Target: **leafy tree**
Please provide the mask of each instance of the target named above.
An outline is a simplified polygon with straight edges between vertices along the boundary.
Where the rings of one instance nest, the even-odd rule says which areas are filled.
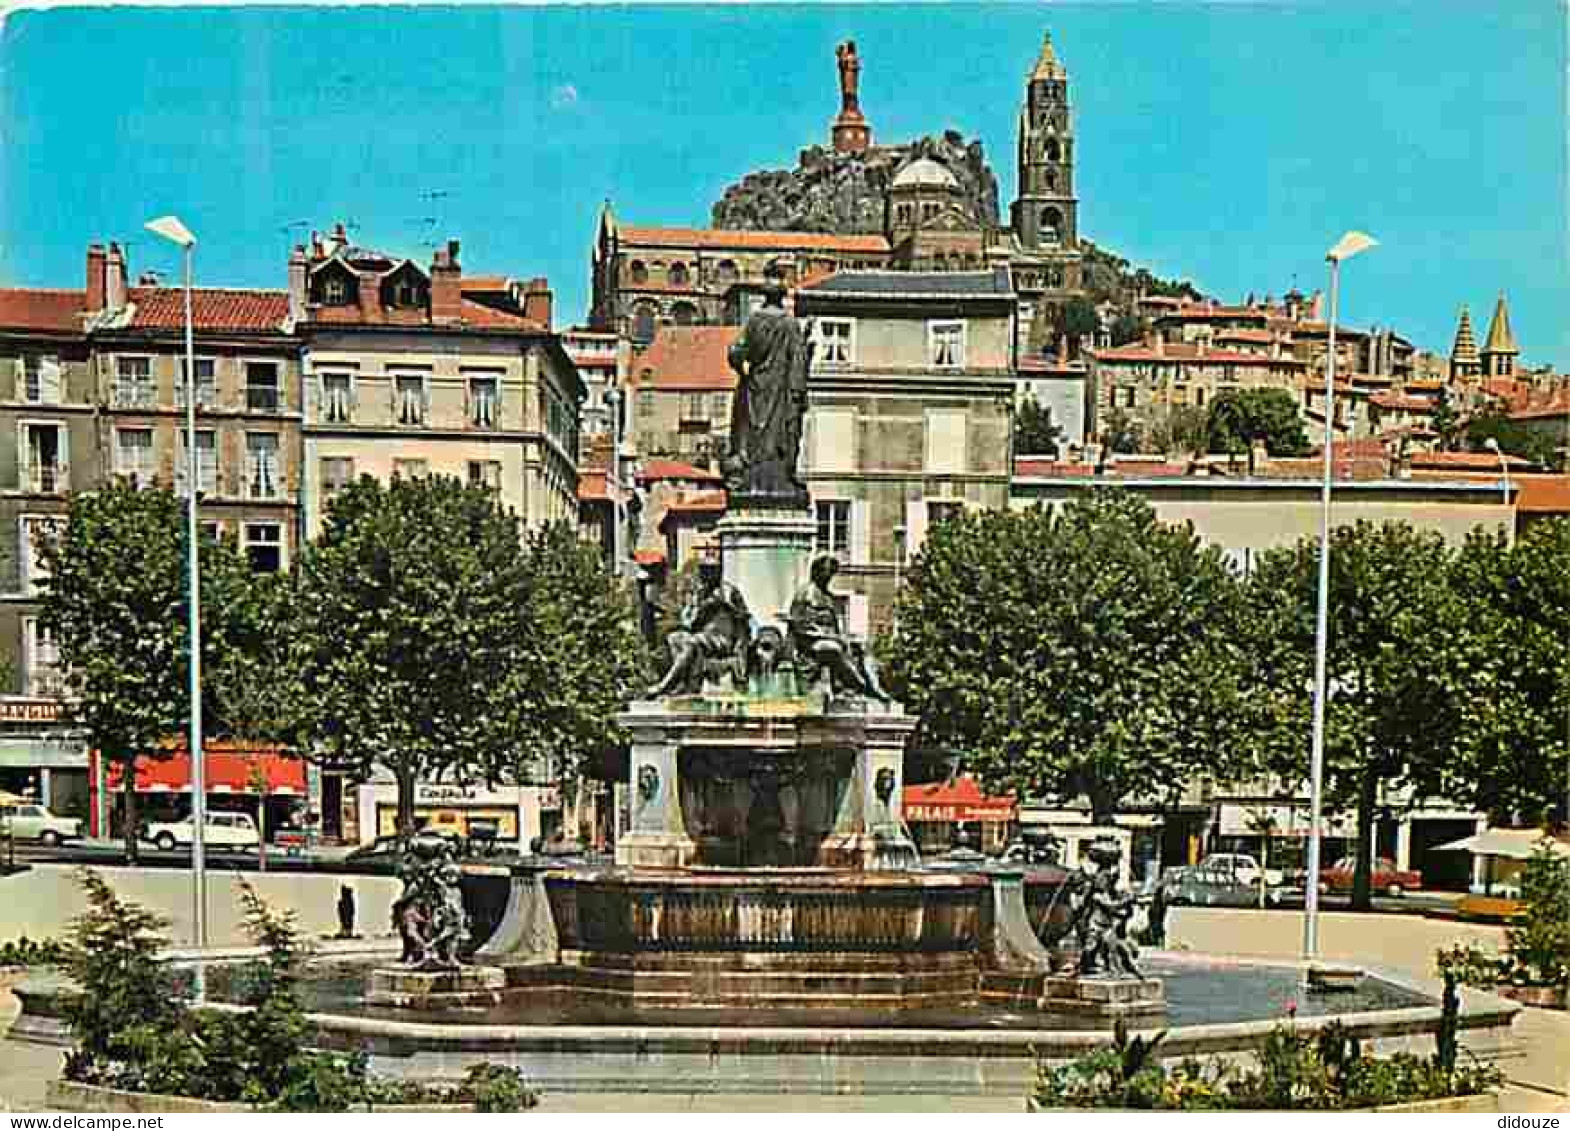
[[[1253,443],[1261,440],[1272,457],[1306,456],[1310,449],[1308,438],[1297,404],[1289,393],[1282,389],[1257,388],[1249,389],[1223,390],[1211,401],[1208,418],[1208,450],[1212,452],[1246,454],[1249,458],[1249,471],[1253,471]]]
[[[1447,582],[1450,555],[1440,535],[1398,523],[1359,523],[1332,533],[1327,676],[1331,693],[1326,714],[1325,765],[1327,806],[1356,808],[1358,837],[1353,906],[1369,908],[1373,834],[1380,787],[1411,786],[1418,797],[1439,794],[1456,727],[1445,687],[1432,674],[1454,665],[1453,652],[1466,637],[1468,613]],[[1318,571],[1318,541],[1308,537],[1296,544],[1261,554],[1248,586],[1248,625],[1256,682],[1250,700],[1257,740],[1268,767],[1288,781],[1306,780],[1309,763]]]
[[[1215,547],[1202,547],[1191,527],[1160,524],[1149,504],[1124,490],[1099,488],[1077,496],[1060,509],[967,514],[930,531],[899,598],[899,632],[882,640],[892,691],[920,715],[923,742],[956,750],[990,789],[1063,799],[1084,795],[1101,821],[1129,796],[1170,798],[1195,774],[1220,772],[1236,749],[1242,655],[1238,645],[1239,586]]]
[[[64,529],[39,549],[47,570],[39,621],[53,634],[72,699],[69,709],[101,756],[120,770],[126,850],[131,862],[138,860],[135,768],[145,759],[168,759],[171,740],[187,729],[189,708],[189,646],[184,503],[167,489],[136,489],[119,480],[98,492],[73,495]],[[202,647],[205,690],[229,653],[227,611],[237,605],[250,583],[250,566],[232,545],[203,538],[199,548],[203,604]],[[204,733],[221,733],[220,704],[204,695]]]
[[[1020,402],[1014,421],[1014,448],[1016,455],[1049,455],[1057,459],[1064,437],[1064,430],[1054,422],[1050,410],[1040,405],[1032,395],[1028,395]]]
[[[1556,518],[1534,524],[1512,545],[1499,533],[1475,532],[1455,557],[1451,583],[1468,610],[1468,630],[1450,653],[1451,663],[1431,674],[1445,686],[1456,735],[1455,756],[1447,761],[1446,795],[1485,810],[1499,823],[1531,825],[1564,811],[1566,773],[1570,758],[1570,582],[1570,519]]]
[[[1510,418],[1502,407],[1494,406],[1473,417],[1465,426],[1464,439],[1467,450],[1478,452],[1488,450],[1486,441],[1493,439],[1503,453],[1521,457],[1543,467],[1552,468],[1559,464],[1555,441],[1547,435]]]
[[[1102,442],[1110,452],[1124,454],[1136,454],[1141,450],[1143,434],[1141,424],[1122,408],[1113,408],[1108,413],[1102,425],[1101,434]]]
[[[1171,406],[1153,420],[1148,431],[1148,445],[1153,452],[1159,454],[1204,451],[1207,443],[1209,419],[1206,412],[1201,406]]]
[[[1148,329],[1148,323],[1141,317],[1125,311],[1121,313],[1114,319],[1110,331],[1111,344],[1115,347],[1142,341]]]
[[[1449,387],[1445,386],[1440,391],[1431,415],[1431,426],[1439,439],[1439,448],[1443,451],[1454,451],[1465,430],[1465,420],[1455,403]]]
[[[494,781],[515,758],[525,711],[539,687],[530,685],[539,672],[529,659],[541,646],[530,640],[528,563],[517,518],[503,512],[493,492],[446,477],[394,479],[387,486],[365,476],[333,498],[322,534],[300,558],[294,661],[302,695],[293,727],[296,746],[321,764],[366,778],[380,765],[397,780],[399,830],[413,830],[415,783],[448,775],[467,781],[481,774]]]

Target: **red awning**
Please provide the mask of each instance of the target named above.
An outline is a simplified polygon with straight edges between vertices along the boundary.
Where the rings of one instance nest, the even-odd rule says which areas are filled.
[[[283,756],[263,747],[244,747],[229,743],[206,743],[205,777],[208,793],[255,794],[260,783],[268,794],[306,796],[305,765],[301,760]],[[141,759],[137,765],[137,792],[189,792],[191,787],[191,764],[186,750],[181,747],[165,760]],[[108,769],[108,784],[111,791],[120,788],[120,763],[111,763]]]
[[[912,822],[1006,821],[1015,819],[1017,803],[1010,797],[989,797],[983,794],[976,782],[968,777],[958,777],[954,781],[905,786],[903,793],[904,818]]]

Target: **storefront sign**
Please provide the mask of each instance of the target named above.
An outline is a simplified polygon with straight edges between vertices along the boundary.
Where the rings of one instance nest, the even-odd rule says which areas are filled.
[[[63,711],[63,706],[59,700],[26,699],[8,697],[0,699],[0,722],[56,723],[60,721]]]

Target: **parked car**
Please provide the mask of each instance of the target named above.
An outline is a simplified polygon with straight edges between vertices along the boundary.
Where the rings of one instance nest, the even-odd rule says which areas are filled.
[[[1381,857],[1372,861],[1371,890],[1393,897],[1399,897],[1408,891],[1422,889],[1422,877],[1419,871],[1398,869],[1394,861],[1388,858]],[[1345,857],[1338,861],[1333,867],[1322,869],[1320,875],[1320,892],[1350,892],[1354,885],[1356,857]]]
[[[1250,854],[1238,853],[1214,853],[1207,856],[1201,861],[1201,865],[1231,871],[1242,883],[1258,885],[1261,869],[1257,859]],[[1279,886],[1283,881],[1283,873],[1278,869],[1265,869],[1266,886]]]
[[[0,831],[19,840],[35,840],[46,846],[55,846],[66,840],[81,839],[81,819],[58,817],[43,805],[29,803],[0,805]]]
[[[1243,882],[1233,869],[1202,864],[1195,866],[1170,869],[1161,877],[1161,885],[1166,889],[1168,905],[1218,906],[1225,907],[1255,907],[1259,906],[1260,892],[1257,878],[1251,883]],[[1278,906],[1282,894],[1279,887],[1266,887],[1266,902],[1268,906]]]
[[[206,847],[223,850],[258,850],[260,839],[253,817],[242,813],[207,813],[204,828],[204,843]],[[163,851],[171,851],[178,847],[190,847],[194,842],[195,825],[191,816],[178,821],[150,823],[142,835],[142,839],[150,841]]]

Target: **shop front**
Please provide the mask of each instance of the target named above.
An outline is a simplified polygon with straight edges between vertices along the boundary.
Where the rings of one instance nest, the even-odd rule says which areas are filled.
[[[942,853],[964,840],[970,840],[970,846],[990,855],[999,852],[1008,844],[1017,813],[1017,805],[1012,797],[988,797],[971,777],[961,776],[949,781],[904,786],[903,795],[904,817],[919,850],[925,853]]]
[[[87,746],[80,733],[62,725],[59,701],[14,697],[0,698],[0,790],[42,804],[58,816],[87,817],[89,799]]]
[[[205,743],[204,771],[207,807],[210,812],[242,812],[259,819],[269,842],[280,828],[309,828],[317,817],[307,812],[305,763],[279,753],[273,747],[214,741]],[[138,797],[138,818],[141,823],[182,819],[191,813],[192,766],[188,751],[182,746],[171,746],[166,757],[139,759],[134,784]],[[95,750],[90,756],[91,786],[90,828],[93,836],[116,837],[123,836],[122,811],[123,801],[121,763],[104,761]]]
[[[473,836],[477,828],[494,833],[497,844],[526,847],[541,834],[542,786],[499,786],[493,789],[477,784],[417,783],[415,796],[414,817],[416,828],[447,832],[460,836]],[[358,829],[361,843],[372,843],[376,838],[396,835],[398,807],[397,786],[392,780],[374,780],[358,785]]]

